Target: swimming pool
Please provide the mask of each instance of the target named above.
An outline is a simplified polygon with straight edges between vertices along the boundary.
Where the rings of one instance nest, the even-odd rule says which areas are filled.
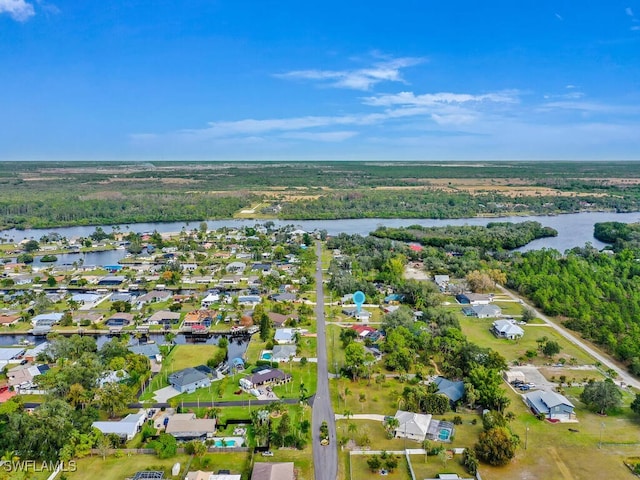
[[[261,352],[260,360],[271,360],[272,358],[272,351],[266,350],[265,350]]]
[[[225,440],[227,441],[220,440],[216,440],[215,442],[215,446],[220,448],[221,447],[235,447],[235,441],[233,440]]]
[[[448,441],[450,437],[451,433],[452,432],[448,429],[441,429],[439,433],[439,440],[444,441]]]

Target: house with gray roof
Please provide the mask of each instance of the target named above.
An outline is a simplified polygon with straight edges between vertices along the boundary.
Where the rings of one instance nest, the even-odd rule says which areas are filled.
[[[31,322],[33,327],[37,327],[52,326],[58,323],[63,318],[63,313],[55,312],[48,313],[37,315],[32,318]]]
[[[129,351],[135,354],[143,355],[150,359],[155,359],[160,353],[159,346],[155,343],[143,343],[145,344],[140,344],[127,347]]]
[[[186,392],[191,393],[200,388],[205,388],[210,386],[211,382],[210,378],[205,374],[194,368],[189,367],[171,374],[168,378],[168,382],[178,391],[182,393]]]
[[[181,316],[180,312],[172,312],[168,310],[160,310],[151,315],[147,320],[147,322],[152,325],[159,324],[178,324]]]
[[[267,384],[273,384],[278,385],[289,382],[292,377],[288,374],[278,369],[266,369],[258,372],[252,375],[249,379],[251,383],[251,388],[253,388]]]
[[[464,397],[464,381],[452,381],[438,375],[433,381],[438,387],[438,392],[436,393],[442,394],[448,397],[451,403],[455,403]]]
[[[481,318],[481,319],[488,318],[495,318],[501,316],[502,312],[501,308],[495,305],[491,304],[486,305],[482,304],[480,305],[476,305],[468,306],[463,308],[463,313],[467,316]]]
[[[547,419],[563,421],[575,421],[576,417],[574,411],[574,405],[564,396],[552,391],[547,391],[537,390],[524,394],[525,403],[537,414],[543,414]]]
[[[296,345],[274,345],[272,352],[272,356],[271,360],[277,362],[289,362],[292,357],[295,357],[297,349]]]
[[[512,321],[508,320],[498,320],[493,323],[491,330],[497,338],[514,339],[521,338],[524,334],[524,330]]]

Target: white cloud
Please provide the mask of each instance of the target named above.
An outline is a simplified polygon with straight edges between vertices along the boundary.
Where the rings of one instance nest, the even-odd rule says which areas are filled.
[[[281,138],[316,141],[323,142],[340,142],[358,135],[358,132],[354,131],[332,131],[328,132],[291,132],[283,134]]]
[[[277,78],[292,79],[315,80],[323,82],[330,87],[354,89],[359,90],[369,90],[375,85],[383,81],[392,82],[403,82],[400,69],[416,65],[424,62],[424,58],[404,57],[403,58],[391,59],[378,62],[368,68],[351,70],[319,70],[315,69],[307,70],[298,70],[275,75]]]
[[[558,101],[541,104],[537,109],[538,112],[547,112],[555,110],[569,110],[582,112],[586,114],[606,114],[629,115],[636,115],[640,114],[640,107],[633,105],[625,105],[607,104],[595,102],[577,101]]]
[[[631,30],[634,31],[640,31],[640,26],[636,25],[635,25],[631,27]]]
[[[442,104],[457,104],[486,102],[511,103],[517,103],[517,92],[513,91],[500,92],[476,95],[471,94],[442,92],[431,94],[416,95],[412,92],[401,92],[397,94],[383,94],[371,97],[367,97],[363,99],[364,103],[371,106],[392,106],[396,105],[413,106],[432,106]]]
[[[558,20],[562,20],[560,21],[564,20],[563,15],[562,17],[559,13],[555,13],[555,16]]]
[[[14,20],[21,22],[25,22],[31,17],[35,15],[35,12],[32,4],[28,3],[24,0],[0,0],[0,14],[4,13],[8,13]]]
[[[634,17],[634,13],[630,6],[625,9],[626,16]]]

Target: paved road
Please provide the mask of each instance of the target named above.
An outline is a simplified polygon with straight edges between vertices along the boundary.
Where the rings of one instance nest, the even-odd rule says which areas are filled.
[[[317,330],[317,389],[312,411],[313,462],[315,475],[315,480],[336,480],[338,463],[337,450],[337,441],[335,419],[329,392],[324,310],[324,297],[321,258],[321,245],[318,241],[316,245],[318,260],[317,264],[316,281],[317,303],[316,308]],[[319,430],[323,421],[328,422],[330,442],[327,446],[320,445]]]
[[[524,302],[524,300],[502,286],[498,285],[500,290],[511,298],[521,303],[535,312],[536,317],[540,318],[570,342],[580,347],[605,366],[615,371],[618,375],[618,380],[623,382],[627,385],[640,389],[640,381],[627,372],[627,371],[616,364],[607,356],[597,351],[593,348],[577,337],[573,335],[540,312],[531,306]]]

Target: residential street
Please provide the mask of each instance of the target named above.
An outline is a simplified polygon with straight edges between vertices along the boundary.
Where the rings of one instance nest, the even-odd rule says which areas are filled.
[[[336,480],[338,460],[337,453],[337,441],[335,419],[331,403],[329,392],[324,308],[324,296],[321,257],[321,242],[316,242],[316,250],[318,259],[317,263],[316,280],[317,303],[316,307],[317,329],[317,390],[312,409],[312,431],[313,461],[315,476],[315,480]],[[323,421],[327,422],[329,429],[329,434],[330,444],[323,447],[320,443],[320,427]]]
[[[617,381],[636,388],[640,388],[640,382],[625,370],[616,364],[609,358],[591,347],[583,341],[558,325],[546,316],[525,302],[517,295],[498,284],[499,289],[506,295],[514,300],[519,302],[524,306],[533,310],[536,316],[541,319],[552,328],[569,341],[574,344],[579,346],[598,361],[604,366],[613,370],[618,374]]]

